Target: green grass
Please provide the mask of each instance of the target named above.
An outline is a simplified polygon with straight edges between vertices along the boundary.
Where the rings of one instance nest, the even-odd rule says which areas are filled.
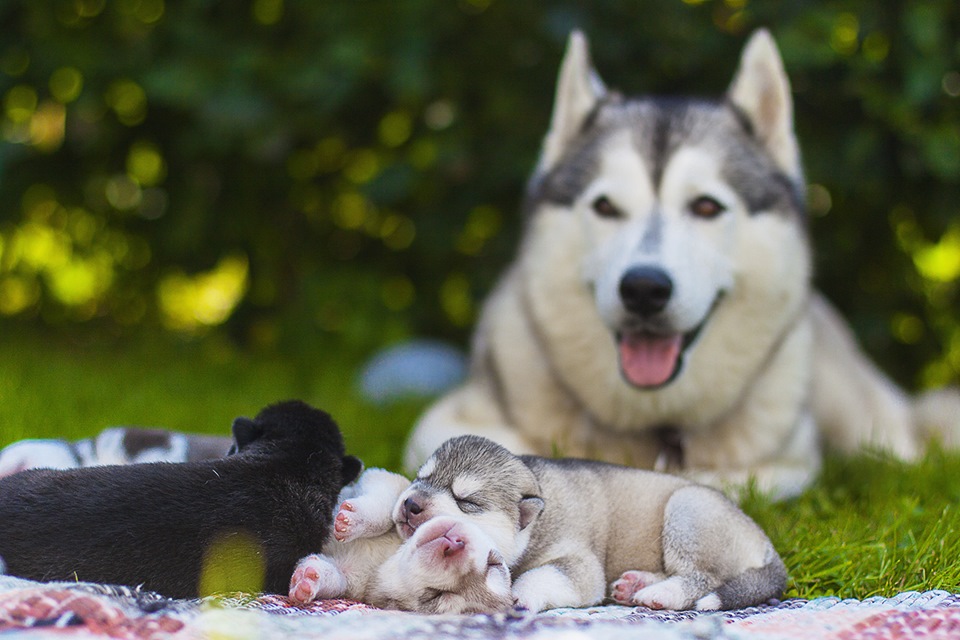
[[[132,344],[98,339],[52,341],[34,334],[0,335],[0,446],[25,437],[84,437],[114,424],[143,424],[206,433],[227,433],[234,416],[253,414],[270,401],[298,397],[331,412],[341,425],[349,449],[369,465],[398,469],[404,437],[425,403],[411,402],[379,408],[363,401],[356,390],[357,356],[331,351],[303,354],[290,359],[239,352],[219,340],[189,343],[157,338]],[[791,572],[787,596],[810,598],[825,595],[860,598],[909,590],[943,589],[960,593],[960,454],[933,448],[919,464],[907,465],[868,453],[852,458],[829,458],[818,483],[798,499],[774,505],[758,496],[747,497],[744,507],[771,536]]]
[[[933,446],[918,464],[904,464],[879,455],[863,454],[850,458],[830,457],[818,482],[798,499],[774,505],[757,496],[745,500],[744,508],[766,530],[783,557],[791,573],[787,596],[807,598],[826,595],[861,598],[910,590],[942,589],[960,593],[960,454]]]
[[[299,398],[331,413],[343,431],[348,450],[362,458],[367,465],[399,469],[403,439],[425,403],[413,401],[378,407],[363,400],[357,389],[358,358],[330,350],[288,359],[240,352],[223,341],[184,342],[166,338],[119,344],[115,341],[87,337],[80,340],[53,339],[30,333],[0,336],[0,447],[23,438],[79,438],[94,435],[108,425],[156,426],[191,432],[229,435],[233,419],[239,415],[251,416],[268,403],[291,398]]]

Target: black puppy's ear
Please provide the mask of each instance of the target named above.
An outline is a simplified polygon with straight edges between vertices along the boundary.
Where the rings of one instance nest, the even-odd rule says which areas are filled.
[[[242,450],[247,446],[258,439],[263,435],[263,428],[252,420],[244,417],[239,417],[234,420],[232,427],[234,442],[232,449],[234,452]]]
[[[363,469],[363,465],[362,461],[355,457],[347,454],[342,460],[342,485],[345,486],[355,481],[362,471]]]
[[[520,519],[520,529],[521,531],[534,521],[540,515],[545,505],[544,500],[538,496],[524,496],[519,503]]]

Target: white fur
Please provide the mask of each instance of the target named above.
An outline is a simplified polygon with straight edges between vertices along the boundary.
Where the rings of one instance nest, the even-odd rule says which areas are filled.
[[[79,466],[76,457],[67,444],[58,440],[45,440],[32,439],[19,441],[9,445],[0,451],[0,478],[25,469],[36,468],[69,469]]]
[[[375,468],[365,470],[354,483],[345,487],[340,494],[332,532],[322,546],[324,553],[309,555],[299,561],[291,578],[289,597],[296,602],[307,603],[317,598],[350,597],[356,599],[363,598],[376,571],[400,546],[401,540],[392,527],[391,512],[397,497],[410,482],[402,476]],[[348,503],[352,505],[347,510],[343,507]]]
[[[699,611],[715,611],[720,609],[722,604],[719,597],[715,593],[711,593],[697,600],[694,608]]]
[[[514,581],[512,592],[517,607],[536,612],[551,608],[555,608],[569,606],[573,607],[580,606],[582,602],[577,590],[568,577],[551,566],[543,566],[538,568],[525,572]],[[602,592],[597,597],[598,602],[603,596]]]
[[[460,498],[468,497],[483,488],[484,484],[482,479],[470,476],[460,476],[455,479],[452,486],[453,495]]]
[[[435,466],[435,460],[432,456],[422,465],[417,472],[416,477],[423,478],[428,476],[433,473]]]
[[[600,177],[595,184],[589,186],[573,208],[580,216],[589,248],[583,263],[584,280],[596,290],[595,304],[609,332],[617,330],[624,321],[624,311],[618,291],[621,277],[630,267],[651,265],[665,269],[673,278],[676,290],[667,310],[667,318],[679,332],[687,332],[698,326],[706,317],[718,293],[733,286],[735,263],[728,257],[733,254],[737,218],[749,215],[732,190],[719,176],[721,168],[711,154],[692,148],[679,151],[671,160],[665,170],[659,200],[647,178],[649,172],[634,149],[634,144],[626,131],[609,140]],[[719,220],[706,222],[689,219],[683,212],[688,201],[704,192],[710,193],[735,210]],[[590,210],[590,203],[603,193],[619,204],[630,218],[626,225],[599,218]],[[644,250],[641,239],[653,215],[661,216],[662,238],[654,255]]]

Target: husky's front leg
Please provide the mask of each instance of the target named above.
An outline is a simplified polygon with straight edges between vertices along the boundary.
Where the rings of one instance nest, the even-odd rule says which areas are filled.
[[[758,491],[776,500],[781,500],[799,495],[815,480],[821,468],[822,459],[816,427],[811,414],[804,412],[797,420],[793,431],[781,444],[779,451],[760,461],[747,460],[731,455],[729,460],[712,469],[702,467],[685,470],[682,475],[699,483],[719,489],[735,500],[739,500],[743,492],[752,486]],[[726,444],[741,451],[744,447],[735,443],[736,435],[731,435],[731,439],[718,437],[713,453],[718,459]]]
[[[534,612],[561,607],[581,607],[599,603],[605,596],[605,580],[603,568],[595,556],[590,555],[566,556],[549,563],[526,571],[515,579],[512,590],[516,607]]]
[[[303,558],[298,562],[291,579],[288,596],[291,601],[300,604],[306,604],[321,598],[337,598],[345,596],[348,584],[346,577],[331,558],[317,553]]]

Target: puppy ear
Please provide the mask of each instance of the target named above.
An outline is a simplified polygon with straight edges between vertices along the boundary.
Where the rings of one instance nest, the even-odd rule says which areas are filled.
[[[342,460],[342,485],[345,486],[355,481],[362,471],[363,469],[363,464],[361,460],[351,455],[347,455]]]
[[[231,449],[235,452],[243,450],[247,446],[258,439],[263,435],[263,431],[262,427],[249,418],[239,417],[233,421],[232,429],[234,444]]]
[[[537,496],[527,496],[522,498],[519,504],[520,516],[520,530],[522,531],[538,517],[542,511],[545,505],[544,500]]]

